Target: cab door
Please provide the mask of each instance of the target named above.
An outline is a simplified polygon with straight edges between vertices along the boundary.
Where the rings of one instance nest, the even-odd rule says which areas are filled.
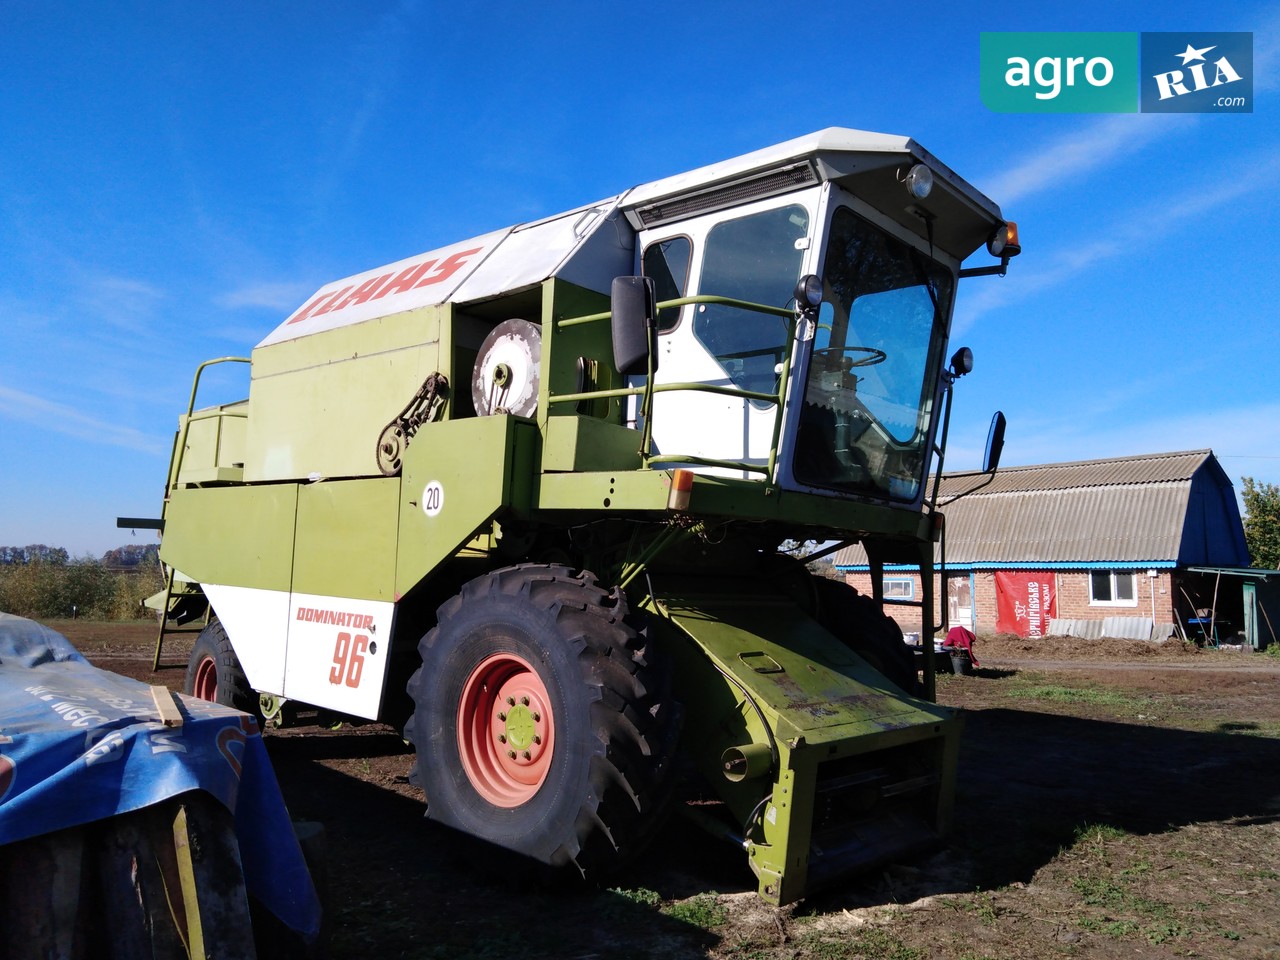
[[[811,265],[820,189],[812,189],[642,231],[639,240],[642,273],[655,279],[659,302],[693,294],[722,297],[782,308],[791,307],[796,281]],[[656,384],[697,383],[777,395],[780,372],[792,346],[787,318],[722,304],[694,304],[660,311]],[[762,400],[680,390],[653,395],[653,453],[766,464],[778,406]],[[695,467],[722,474],[758,478],[759,472]],[[638,405],[633,403],[631,417],[639,423]]]

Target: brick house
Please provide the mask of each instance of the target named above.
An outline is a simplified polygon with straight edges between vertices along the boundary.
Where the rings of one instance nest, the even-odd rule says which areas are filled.
[[[945,599],[948,625],[964,624],[977,632],[1013,632],[1024,636],[1057,635],[1162,639],[1169,636],[1230,639],[1245,630],[1256,647],[1259,632],[1265,644],[1271,625],[1254,621],[1272,605],[1257,606],[1250,587],[1260,582],[1267,597],[1275,586],[1262,571],[1250,571],[1241,518],[1230,480],[1210,450],[1200,450],[1000,469],[990,484],[951,504],[947,501],[981,482],[972,476],[944,476],[938,502],[946,518],[946,589],[935,582],[935,595]],[[885,599],[909,601],[920,598],[920,574],[912,568],[886,565],[883,573]],[[835,565],[860,592],[873,592],[866,555],[855,545],[836,554]],[[888,607],[906,633],[923,632],[916,607]]]

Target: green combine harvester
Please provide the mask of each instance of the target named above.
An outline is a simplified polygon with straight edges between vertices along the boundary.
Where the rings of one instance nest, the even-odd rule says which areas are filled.
[[[884,563],[920,565],[925,647],[936,619],[934,552],[944,527],[935,503],[953,383],[973,365],[967,348],[945,356],[958,279],[1002,272],[1018,249],[1016,229],[992,203],[911,139],[835,128],[656,182],[545,220],[508,228],[326,285],[243,357],[202,364],[176,437],[160,528],[167,576],[160,641],[180,624],[203,623],[187,672],[188,691],[282,724],[319,715],[383,720],[405,731],[431,819],[551,865],[572,865],[588,878],[616,877],[677,806],[744,850],[764,900],[785,905],[831,879],[936,845],[951,822],[960,720],[933,702],[933,660],[908,648],[879,591]],[[863,545],[871,563],[876,596],[816,576],[778,549],[786,541]],[[248,399],[197,411],[200,371],[222,362],[249,363]],[[998,259],[986,266],[960,267],[980,247]],[[998,456],[1004,419],[997,414],[988,452]]]

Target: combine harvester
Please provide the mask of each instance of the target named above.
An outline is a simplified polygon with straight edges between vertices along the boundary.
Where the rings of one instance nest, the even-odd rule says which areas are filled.
[[[973,366],[967,348],[945,357],[956,286],[961,277],[1004,273],[1018,236],[996,206],[910,138],[831,128],[526,225],[505,229],[326,285],[255,347],[250,363],[248,400],[196,411],[197,378],[176,438],[161,526],[169,586],[157,602],[178,622],[207,617],[188,670],[190,692],[282,722],[321,711],[399,724],[414,747],[429,818],[549,864],[572,864],[589,878],[613,875],[657,831],[682,779],[714,799],[687,809],[744,849],[764,900],[783,905],[830,878],[935,845],[951,821],[960,722],[933,702],[933,659],[917,663],[878,595],[866,598],[777,552],[782,541],[861,542],[877,575],[888,562],[921,566],[921,623],[935,624],[934,553],[944,525],[935,503],[954,382]],[[962,261],[984,246],[999,262],[962,270]],[[998,457],[1004,418],[997,414],[988,451]]]

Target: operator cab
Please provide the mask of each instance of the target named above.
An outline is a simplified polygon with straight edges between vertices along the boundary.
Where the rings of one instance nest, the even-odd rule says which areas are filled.
[[[835,128],[732,161],[644,187],[623,199],[622,208],[639,228],[636,254],[641,273],[652,281],[657,302],[650,452],[660,463],[723,476],[764,479],[787,489],[915,507],[922,501],[944,393],[958,374],[944,363],[956,283],[961,275],[992,270],[961,271],[962,260],[985,242],[1004,264],[1018,248],[994,243],[1010,230],[997,207],[911,140]],[[811,294],[819,303],[797,304],[797,280],[816,277]],[[644,427],[646,399],[637,397],[628,410],[629,422]]]

